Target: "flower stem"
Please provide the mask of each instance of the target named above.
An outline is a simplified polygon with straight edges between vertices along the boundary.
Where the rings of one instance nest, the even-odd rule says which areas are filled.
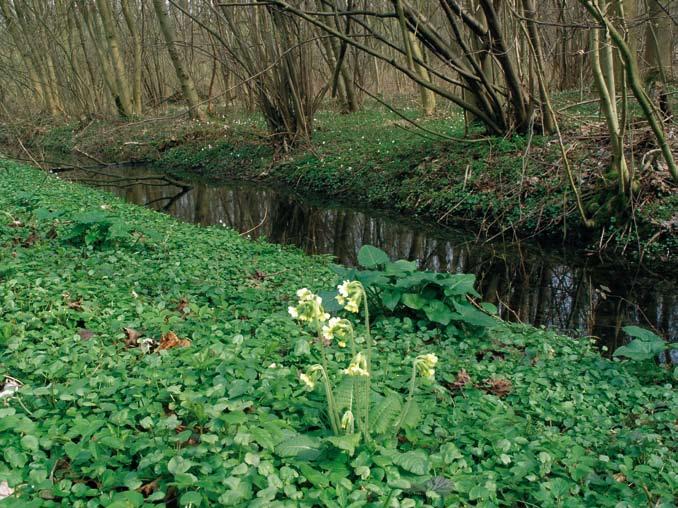
[[[412,367],[412,372],[410,381],[409,386],[409,391],[407,400],[402,412],[396,424],[395,429],[396,434],[400,429],[406,417],[410,410],[412,403],[416,387],[416,375],[417,371],[416,360]]]
[[[323,382],[325,386],[326,396],[328,408],[328,412],[332,430],[335,435],[339,435],[340,424],[332,389],[328,375],[328,364],[324,348],[321,349],[322,370]]]
[[[322,370],[323,382],[325,386],[326,396],[328,409],[328,413],[332,430],[335,435],[339,435],[340,426],[340,422],[330,380],[328,374],[328,362],[322,335],[322,331],[320,323],[316,323],[318,341],[320,345],[319,349],[321,354]]]
[[[364,288],[361,283],[361,289],[363,294],[365,318],[366,337],[367,345],[367,369],[369,373],[365,383],[365,400],[364,423],[364,435],[366,443],[370,441],[369,413],[370,405],[371,382],[372,372],[372,339],[370,330],[369,313],[369,307],[366,293]]]

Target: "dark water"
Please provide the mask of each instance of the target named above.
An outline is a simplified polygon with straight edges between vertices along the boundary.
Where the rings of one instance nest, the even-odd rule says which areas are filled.
[[[264,237],[273,242],[297,245],[309,253],[333,254],[340,264],[354,265],[359,247],[365,244],[375,245],[389,253],[392,258],[417,260],[421,268],[438,271],[475,273],[479,290],[485,300],[495,303],[505,319],[552,327],[578,336],[587,335],[598,337],[600,345],[612,350],[625,342],[621,326],[637,324],[651,329],[670,340],[676,340],[678,333],[678,305],[675,280],[651,274],[642,269],[607,264],[598,259],[563,249],[546,250],[532,243],[477,242],[475,238],[459,231],[429,227],[396,217],[306,200],[292,193],[262,185],[235,183],[212,185],[173,180],[141,168],[116,168],[95,172],[65,172],[63,177],[103,188],[132,202],[168,213],[185,221],[205,225],[225,225],[253,238]]]

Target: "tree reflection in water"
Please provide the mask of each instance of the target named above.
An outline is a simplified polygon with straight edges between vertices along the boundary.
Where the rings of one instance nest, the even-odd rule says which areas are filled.
[[[677,340],[678,313],[674,282],[635,272],[623,267],[606,265],[575,252],[561,249],[546,250],[534,244],[480,243],[467,234],[440,228],[435,230],[400,219],[370,214],[350,208],[317,204],[268,187],[237,183],[215,186],[198,183],[179,182],[138,168],[114,169],[115,177],[99,174],[72,172],[64,176],[99,186],[132,202],[164,211],[185,221],[205,225],[225,225],[254,238],[264,237],[273,242],[297,245],[309,253],[332,254],[340,264],[354,265],[359,247],[368,243],[383,248],[392,258],[418,260],[421,268],[430,270],[473,273],[477,276],[478,288],[485,300],[497,305],[503,318],[556,328],[565,331],[598,337],[599,343],[612,351],[623,342],[621,327],[632,323],[653,328],[671,340]]]

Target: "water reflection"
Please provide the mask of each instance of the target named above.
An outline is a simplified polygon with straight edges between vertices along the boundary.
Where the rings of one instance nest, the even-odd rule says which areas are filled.
[[[624,342],[621,327],[632,323],[651,327],[671,340],[676,340],[678,313],[674,282],[612,266],[605,266],[593,259],[584,259],[576,253],[546,251],[536,246],[497,243],[479,244],[466,234],[445,230],[431,231],[421,225],[347,208],[313,203],[288,193],[261,186],[235,184],[215,186],[175,181],[135,167],[94,173],[70,172],[67,177],[100,186],[130,201],[169,213],[185,221],[206,225],[222,224],[254,237],[265,237],[271,242],[296,244],[309,253],[331,253],[341,264],[354,265],[359,247],[365,244],[375,245],[387,251],[391,257],[418,260],[422,268],[439,271],[475,273],[478,280],[478,288],[485,300],[495,303],[505,319],[541,325],[579,334],[600,337],[600,344],[613,350]]]

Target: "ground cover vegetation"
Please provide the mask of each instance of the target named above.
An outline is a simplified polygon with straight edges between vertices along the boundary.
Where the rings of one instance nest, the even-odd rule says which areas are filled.
[[[315,113],[313,147],[300,147],[281,154],[267,140],[263,118],[241,112],[200,122],[169,119],[151,124],[101,121],[71,124],[57,128],[28,126],[23,131],[27,147],[38,159],[51,161],[45,167],[69,167],[79,151],[104,162],[150,162],[159,170],[182,178],[215,181],[227,179],[273,182],[341,202],[395,211],[435,223],[465,228],[486,237],[531,238],[553,242],[564,240],[596,252],[619,252],[631,258],[673,262],[676,250],[675,227],[676,194],[670,181],[660,174],[648,173],[638,194],[631,223],[627,212],[614,206],[616,190],[610,190],[606,180],[608,149],[598,146],[598,132],[574,141],[569,157],[582,179],[582,195],[587,211],[605,227],[589,230],[584,227],[565,176],[558,168],[560,158],[557,144],[549,137],[516,135],[509,138],[489,138],[451,143],[422,131],[375,103],[349,116],[329,109]],[[464,136],[463,115],[455,108],[434,118],[421,118],[413,101],[403,100],[398,112],[429,130],[447,136]],[[593,114],[590,107],[582,106],[571,120],[573,126],[581,116]],[[14,139],[11,129],[4,128],[5,147]],[[80,156],[77,164],[88,166],[93,162]],[[581,136],[578,129],[567,132],[573,138]],[[560,101],[567,104],[573,98],[566,94]]]
[[[9,161],[0,161],[0,398],[0,475],[5,504],[16,506],[381,506],[673,506],[678,485],[675,369],[656,364],[657,339],[639,329],[627,330],[637,338],[613,359],[603,359],[586,340],[576,341],[543,329],[502,322],[474,294],[472,276],[420,273],[408,262],[389,260],[379,249],[363,248],[358,271],[332,268],[327,258],[305,256],[294,248],[249,241],[229,230],[193,226]]]
[[[675,250],[676,217],[675,188],[678,177],[675,160],[673,65],[676,5],[658,0],[506,0],[375,1],[371,0],[264,0],[217,3],[201,0],[140,1],[136,0],[57,1],[3,0],[0,4],[0,105],[1,135],[11,153],[39,164],[59,152],[99,165],[141,158],[161,159],[162,167],[252,179],[264,177],[375,206],[386,206],[444,221],[464,222],[489,235],[536,236],[585,244],[589,249],[665,261]],[[415,106],[404,112],[399,99],[404,97]]]

